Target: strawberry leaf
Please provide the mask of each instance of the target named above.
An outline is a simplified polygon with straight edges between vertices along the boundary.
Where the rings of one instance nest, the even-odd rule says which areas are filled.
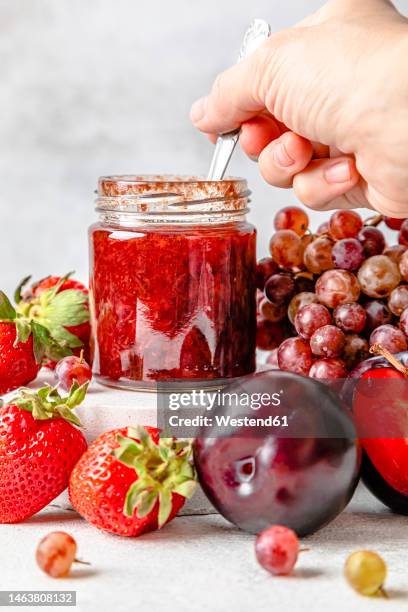
[[[28,339],[31,334],[31,327],[30,323],[26,320],[19,317],[15,319],[16,331],[16,338],[13,346],[16,347],[18,343],[25,343]]]
[[[30,281],[31,277],[31,275],[26,277],[19,283],[19,284],[14,293],[14,300],[16,304],[20,303],[22,299],[22,290],[25,285]]]
[[[0,291],[0,321],[14,321],[16,317],[16,312],[14,308],[6,295],[3,291]]]
[[[159,505],[158,525],[160,529],[167,521],[170,515],[172,507],[171,498],[171,493],[166,490],[161,490],[159,494],[159,501],[160,507]]]
[[[9,403],[31,413],[35,420],[45,420],[59,417],[74,425],[81,426],[79,419],[72,411],[75,406],[79,405],[84,398],[88,387],[88,383],[81,386],[73,385],[68,396],[62,397],[55,388],[48,386],[43,387],[37,391],[22,388],[19,392]]]

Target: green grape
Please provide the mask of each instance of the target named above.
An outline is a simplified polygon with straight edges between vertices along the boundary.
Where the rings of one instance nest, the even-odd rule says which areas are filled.
[[[382,592],[382,587],[386,579],[387,569],[385,562],[377,553],[370,551],[358,551],[350,555],[345,562],[344,573],[347,580],[354,590],[363,595],[368,596],[378,595]]]

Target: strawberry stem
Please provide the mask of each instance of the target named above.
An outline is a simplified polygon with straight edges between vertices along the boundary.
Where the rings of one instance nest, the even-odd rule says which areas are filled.
[[[404,376],[408,376],[408,368],[403,365],[389,350],[381,346],[380,344],[376,343],[370,349],[370,353],[377,356],[381,356],[385,358],[397,371],[401,372]]]

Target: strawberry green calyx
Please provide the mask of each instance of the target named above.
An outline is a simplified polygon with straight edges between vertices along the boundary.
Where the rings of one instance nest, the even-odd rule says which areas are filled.
[[[67,396],[62,398],[56,387],[47,386],[43,387],[37,391],[23,388],[18,393],[15,397],[11,399],[10,404],[18,407],[31,413],[35,420],[46,420],[54,418],[63,418],[70,423],[79,427],[81,426],[80,419],[71,411],[81,404],[85,398],[89,384],[90,383],[86,383],[81,386],[74,382]]]
[[[157,445],[144,428],[140,427],[129,427],[127,432],[129,437],[118,435],[117,439],[119,446],[112,453],[118,460],[129,467],[134,468],[138,478],[130,487],[127,493],[124,506],[124,514],[131,517],[136,509],[138,518],[143,518],[151,512],[158,500],[159,502],[158,525],[160,529],[169,518],[172,507],[172,494],[176,493],[186,498],[192,497],[196,487],[197,481],[194,467],[192,463],[192,442],[185,440],[177,440],[173,438],[160,438]]]

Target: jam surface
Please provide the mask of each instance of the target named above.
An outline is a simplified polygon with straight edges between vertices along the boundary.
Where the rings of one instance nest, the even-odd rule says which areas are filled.
[[[207,226],[150,226],[144,225],[130,229],[96,224],[90,228],[91,260],[91,297],[94,314],[94,373],[111,381],[137,381],[142,382],[179,379],[207,380],[217,378],[229,378],[247,374],[255,370],[255,229],[245,221]]]

